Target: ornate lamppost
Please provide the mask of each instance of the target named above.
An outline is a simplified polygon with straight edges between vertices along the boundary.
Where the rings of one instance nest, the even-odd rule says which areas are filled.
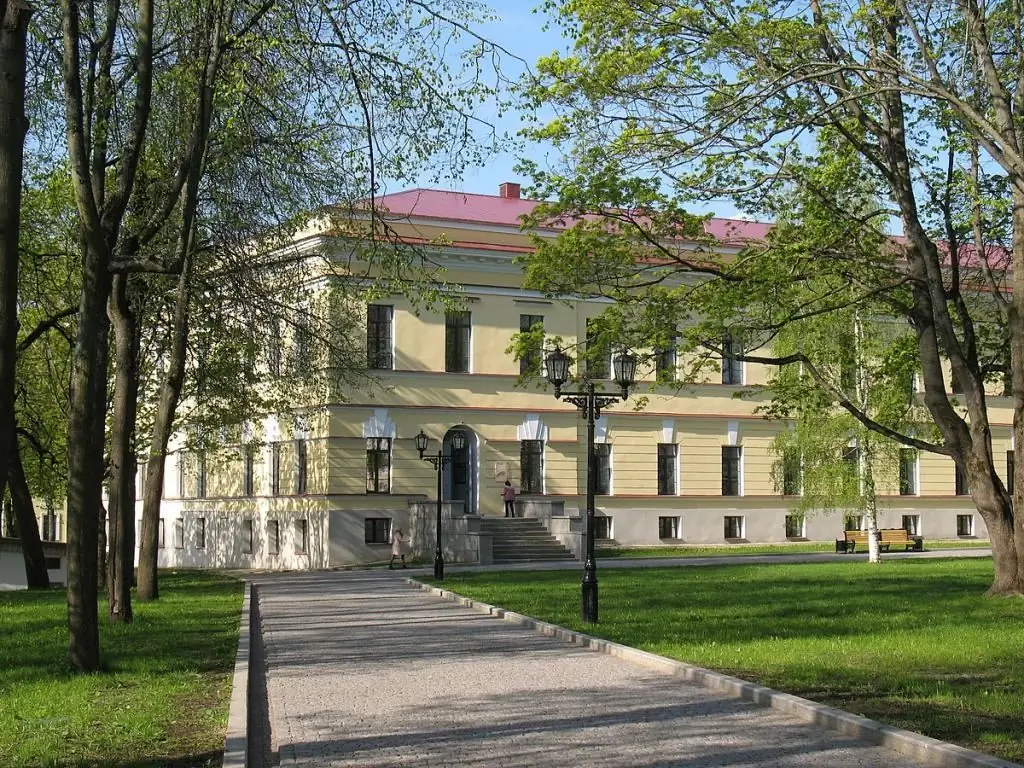
[[[595,527],[595,421],[600,417],[601,409],[627,399],[629,395],[629,389],[635,382],[637,358],[624,350],[614,357],[613,364],[614,379],[621,389],[621,394],[596,393],[593,381],[587,380],[583,389],[579,391],[563,391],[561,386],[569,380],[569,371],[572,361],[569,355],[557,347],[545,357],[546,376],[554,387],[554,397],[575,404],[587,422],[587,446],[586,553],[581,591],[582,618],[584,622],[598,623],[598,587],[594,549]]]
[[[434,563],[434,579],[443,580],[444,576],[444,563],[442,549],[442,478],[443,468],[452,461],[453,455],[443,455],[443,440],[435,456],[424,456],[429,443],[429,438],[421,429],[414,439],[420,458],[431,463],[435,469],[437,477],[436,545]],[[454,431],[452,435],[451,445],[453,451],[460,451],[465,447],[466,439],[464,434],[460,431]]]

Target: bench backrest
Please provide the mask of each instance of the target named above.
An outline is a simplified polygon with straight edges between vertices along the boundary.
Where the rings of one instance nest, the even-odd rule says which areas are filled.
[[[848,530],[844,532],[846,540],[858,543],[867,543],[867,531],[859,530]]]
[[[909,535],[905,529],[884,529],[880,532],[882,541],[897,542],[904,542],[909,541]]]

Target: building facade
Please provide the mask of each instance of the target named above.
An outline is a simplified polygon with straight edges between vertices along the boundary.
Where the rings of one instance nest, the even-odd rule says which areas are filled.
[[[607,306],[598,300],[560,301],[524,288],[522,269],[514,259],[530,249],[530,238],[520,230],[520,218],[536,204],[520,198],[518,185],[504,184],[496,196],[416,189],[383,198],[394,232],[410,243],[443,243],[436,252],[450,282],[460,287],[460,311],[428,311],[398,294],[363,305],[367,363],[376,380],[295,416],[267,418],[259,446],[235,445],[206,460],[178,450],[169,457],[161,519],[161,563],[168,566],[286,568],[320,568],[388,559],[391,531],[424,528],[417,512],[433,507],[437,477],[431,464],[419,458],[413,439],[421,430],[432,440],[428,452],[449,454],[456,432],[466,439],[440,474],[447,526],[469,526],[477,516],[502,516],[501,488],[507,478],[518,491],[521,505],[554,526],[583,514],[586,490],[586,426],[574,406],[558,401],[541,379],[522,376],[540,372],[540,354],[521,362],[509,352],[512,335],[541,325],[546,336],[585,344],[589,322]],[[653,384],[655,370],[640,370],[635,394],[646,398],[640,409],[634,399],[605,410],[596,427],[598,537],[625,545],[704,544],[833,540],[854,522],[835,514],[799,516],[791,512],[798,485],[774,480],[772,439],[786,425],[767,421],[754,410],[766,401],[767,368],[726,358],[701,381],[681,387]],[[950,458],[908,451],[881,491],[879,527],[903,528],[928,540],[987,537],[984,526]],[[764,236],[765,225],[712,219],[706,226],[727,249],[739,238]],[[992,399],[993,438],[1009,452],[1012,410],[1009,398]],[[609,369],[590,372],[612,390]],[[671,354],[658,357],[658,367],[681,363]],[[304,247],[318,248],[315,233]]]

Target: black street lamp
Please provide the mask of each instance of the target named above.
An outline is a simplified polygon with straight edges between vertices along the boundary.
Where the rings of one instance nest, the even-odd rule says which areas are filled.
[[[621,395],[596,393],[593,381],[587,380],[582,391],[563,391],[561,386],[568,381],[571,358],[557,346],[545,359],[547,378],[553,385],[556,399],[563,399],[577,406],[583,417],[587,419],[587,446],[586,555],[581,591],[582,618],[584,622],[598,623],[598,586],[594,551],[595,517],[595,420],[600,417],[601,409],[627,399],[629,395],[629,389],[635,382],[637,358],[624,350],[613,359],[614,379],[621,389]]]
[[[416,447],[422,460],[429,461],[435,468],[437,476],[436,546],[434,564],[434,579],[443,580],[444,576],[444,563],[442,549],[442,476],[443,468],[452,461],[452,455],[443,456],[443,441],[440,445],[436,456],[424,456],[429,443],[429,438],[421,429],[414,439]],[[453,431],[451,441],[452,451],[461,451],[465,446],[465,435],[460,431]]]

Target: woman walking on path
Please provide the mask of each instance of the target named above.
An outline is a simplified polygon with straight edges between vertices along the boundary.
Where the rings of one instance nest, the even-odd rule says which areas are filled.
[[[502,499],[504,503],[504,507],[505,517],[515,517],[515,490],[511,485],[510,481],[506,480],[501,492]]]
[[[393,569],[395,558],[401,557],[402,568],[407,568],[405,557],[406,550],[403,531],[399,528],[394,531],[392,537],[392,542],[391,559],[389,563],[389,569]]]

